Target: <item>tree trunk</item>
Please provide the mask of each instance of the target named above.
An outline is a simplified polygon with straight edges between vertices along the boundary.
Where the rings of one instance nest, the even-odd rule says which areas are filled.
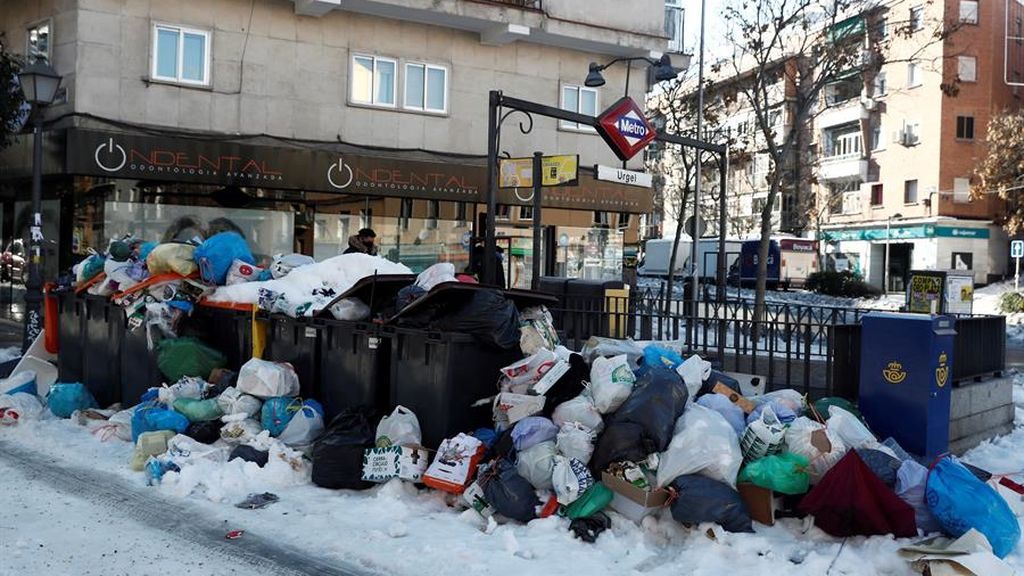
[[[768,258],[771,232],[771,224],[774,201],[777,196],[779,187],[779,177],[775,175],[772,180],[766,204],[761,213],[761,235],[758,250],[758,263],[755,292],[755,299],[751,337],[755,351],[761,334],[761,322],[764,318],[767,281]]]
[[[663,315],[668,316],[671,312],[670,308],[672,300],[675,276],[674,272],[678,254],[678,248],[681,237],[686,211],[687,202],[689,194],[689,187],[687,186],[683,191],[679,209],[677,216],[677,225],[674,236],[674,242],[672,246],[670,255],[667,291],[663,306]]]

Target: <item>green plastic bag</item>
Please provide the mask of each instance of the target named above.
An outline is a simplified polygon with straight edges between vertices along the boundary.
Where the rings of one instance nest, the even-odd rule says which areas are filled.
[[[223,415],[223,411],[219,405],[216,398],[212,398],[204,400],[189,398],[177,398],[173,404],[173,409],[187,417],[190,422],[204,422],[218,419]]]
[[[770,455],[748,463],[741,471],[737,480],[739,483],[748,482],[783,494],[796,495],[806,493],[809,489],[809,476],[806,470],[809,463],[808,458],[792,453],[784,453],[776,455]]]
[[[584,518],[591,516],[603,510],[610,503],[613,498],[613,492],[600,482],[594,482],[578,499],[567,506],[563,510],[563,515],[571,519]]]
[[[813,403],[814,410],[818,412],[822,418],[827,420],[829,417],[829,406],[837,406],[851,413],[860,420],[864,420],[858,409],[849,401],[840,397],[826,397],[820,399]]]
[[[168,381],[174,383],[186,376],[192,376],[208,379],[210,374],[214,369],[226,367],[227,361],[223,354],[192,337],[185,337],[160,341],[156,348],[158,368]]]

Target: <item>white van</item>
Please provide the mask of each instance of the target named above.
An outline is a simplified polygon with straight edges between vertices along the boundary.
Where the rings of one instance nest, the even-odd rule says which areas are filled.
[[[645,244],[644,256],[637,269],[638,276],[649,276],[668,277],[673,239],[649,239]],[[682,234],[680,238],[678,252],[673,272],[673,276],[681,276],[687,273],[692,241],[688,235]]]

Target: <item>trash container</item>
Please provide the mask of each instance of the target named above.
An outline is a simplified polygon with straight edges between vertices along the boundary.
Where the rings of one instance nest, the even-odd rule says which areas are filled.
[[[323,327],[319,340],[320,381],[318,391],[318,398],[323,406],[328,421],[346,408],[363,405],[375,407],[381,413],[390,409],[390,360],[391,338],[381,338],[381,326],[372,321],[385,308],[392,304],[399,290],[415,281],[415,275],[378,275],[362,279],[336,298],[335,302],[347,298],[357,298],[370,308],[370,320],[362,321],[336,320],[329,311],[329,304],[319,316]]]
[[[149,388],[161,386],[165,379],[158,366],[156,352],[149,349],[146,326],[141,326],[129,331],[126,324],[121,342],[120,353],[120,361],[121,381],[120,396],[123,407],[127,408],[138,404],[142,396]]]
[[[276,313],[264,317],[269,322],[266,347],[263,359],[278,362],[287,362],[292,365],[299,379],[301,390],[300,397],[320,399],[320,367],[319,363],[320,339],[325,326],[322,321],[308,317],[296,318]]]
[[[100,406],[104,408],[121,400],[121,344],[125,330],[125,317],[123,309],[104,296],[84,295],[83,344],[82,381],[94,396]]]
[[[83,326],[85,317],[85,303],[83,298],[76,294],[73,289],[64,289],[53,292],[58,302],[59,325],[58,380],[62,382],[81,382],[83,378],[83,351],[85,347]]]
[[[236,370],[252,357],[252,323],[253,305],[221,302],[212,302],[204,300],[195,307],[190,324],[195,331],[202,335],[202,339],[226,356],[228,368]]]
[[[880,438],[893,437],[907,451],[915,455],[931,458],[948,451],[953,354],[954,321],[952,317],[915,314],[869,313],[862,320],[859,401],[859,408],[872,431]]]

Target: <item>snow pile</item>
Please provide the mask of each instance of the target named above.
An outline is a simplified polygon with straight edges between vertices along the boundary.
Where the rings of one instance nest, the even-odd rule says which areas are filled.
[[[180,472],[169,472],[164,475],[160,485],[164,490],[178,497],[186,497],[193,494],[198,494],[214,502],[232,503],[242,500],[250,493],[275,492],[283,488],[308,484],[310,476],[310,465],[300,454],[288,448],[279,442],[274,442],[270,445],[268,463],[262,469],[258,464],[238,458],[225,463],[199,459],[182,466]]]
[[[999,308],[1000,297],[1005,293],[1014,291],[1013,281],[1008,281],[989,285],[975,290],[973,312],[977,314],[1005,315],[1008,342],[1020,345],[1024,344],[1024,313],[1018,313],[1004,314]]]
[[[8,362],[15,359],[21,358],[22,352],[20,347],[14,346],[0,349],[0,364]]]
[[[283,294],[291,301],[298,302],[310,300],[314,291],[330,288],[339,294],[347,290],[361,279],[378,274],[410,274],[411,270],[403,264],[395,263],[380,257],[363,254],[347,254],[330,258],[320,262],[295,269],[283,278],[260,282],[250,282],[220,287],[207,299],[211,301],[255,304],[259,301],[259,289],[266,289]]]

